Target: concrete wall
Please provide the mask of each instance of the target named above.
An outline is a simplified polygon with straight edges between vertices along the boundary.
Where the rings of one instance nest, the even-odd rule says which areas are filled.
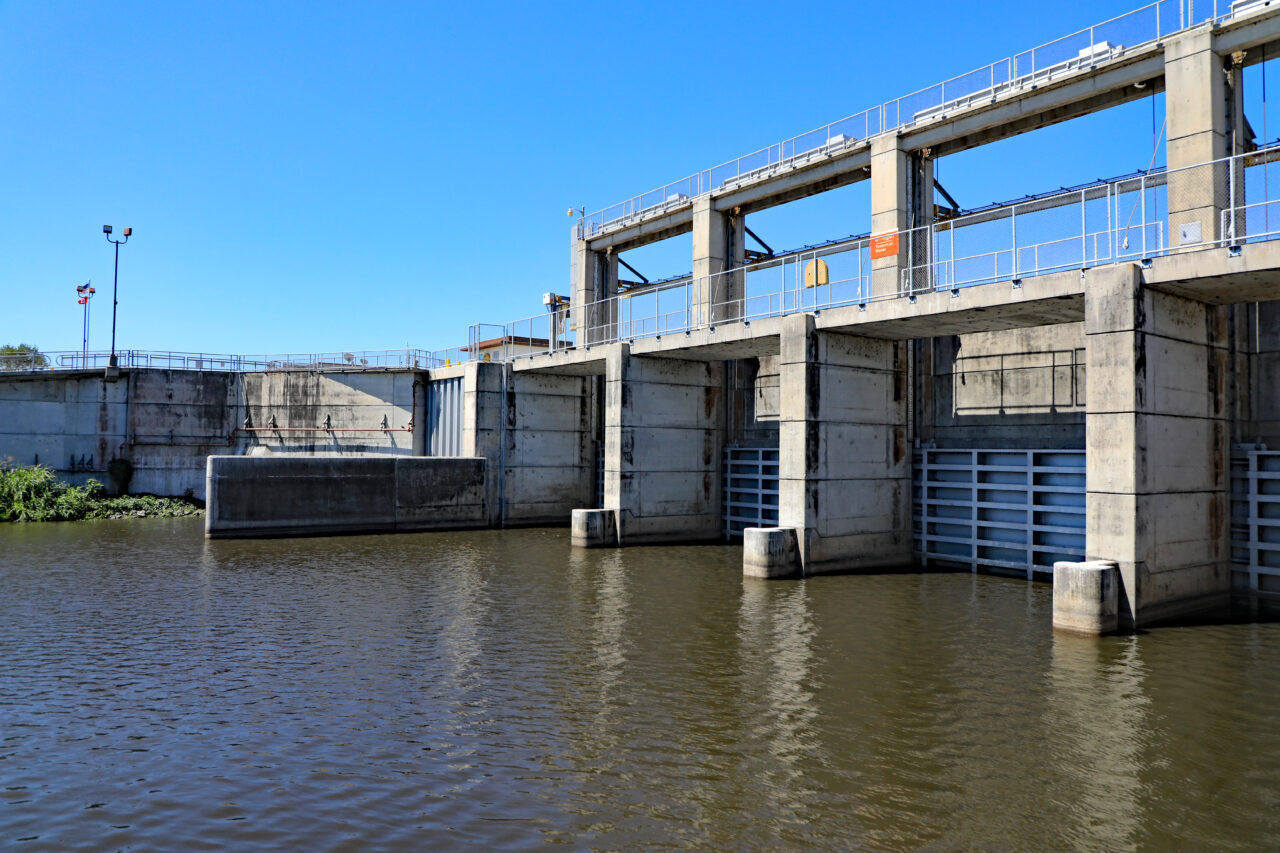
[[[106,463],[117,457],[132,461],[134,472],[128,487],[130,492],[180,495],[189,489],[203,496],[204,458],[211,453],[231,453],[235,410],[228,404],[236,378],[233,374],[158,370],[125,370],[116,381],[106,381],[100,372],[17,375],[0,378],[0,459],[10,458],[17,464],[43,464],[54,469],[63,480],[79,484],[92,477],[110,486]]]
[[[726,441],[737,446],[766,447],[777,448],[779,441],[780,388],[779,356],[763,356],[726,362],[727,407]]]
[[[120,454],[126,442],[126,413],[127,385],[121,382],[104,383],[99,372],[95,373],[0,377],[0,460],[9,459],[18,465],[42,464],[58,470],[69,481],[80,482],[91,477],[106,480],[106,461]]]
[[[415,403],[421,392],[415,392],[415,382],[421,382],[421,374],[414,371],[322,373],[299,372],[249,373],[240,376],[239,401],[240,419],[238,428],[246,415],[257,432],[242,432],[238,437],[245,448],[263,448],[276,453],[307,454],[411,454],[414,448],[410,422],[421,423],[420,417],[415,420]],[[277,430],[266,430],[274,416]],[[390,430],[381,429],[384,417]],[[323,429],[327,417],[331,431]]]
[[[1084,447],[1086,374],[1084,323],[1072,323],[926,339],[916,348],[921,357],[916,403],[919,438],[940,447],[1063,448],[1078,449]]]
[[[426,399],[416,385],[424,374],[408,371],[369,373],[234,373],[125,368],[116,380],[106,380],[98,370],[0,376],[0,459],[11,458],[17,464],[44,463],[69,482],[80,483],[92,477],[110,485],[105,467],[111,458],[129,459],[134,469],[129,492],[179,496],[188,490],[204,498],[206,456],[255,454],[326,455],[413,454],[415,438],[410,419],[420,430],[426,419],[414,412]],[[253,427],[266,428],[274,416],[278,430],[244,430],[246,416]],[[328,416],[333,432],[320,430]],[[390,431],[381,430],[382,418],[387,418]]]
[[[469,458],[377,457],[274,457],[209,457],[207,464],[207,490],[206,535],[212,538],[364,532],[455,529],[486,526],[489,517],[484,502],[485,460]]]

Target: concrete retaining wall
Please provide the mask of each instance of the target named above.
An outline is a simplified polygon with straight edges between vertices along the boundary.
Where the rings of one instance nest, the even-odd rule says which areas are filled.
[[[79,484],[93,477],[111,486],[106,470],[109,459],[126,458],[134,467],[128,492],[178,496],[189,490],[197,497],[205,496],[205,458],[210,455],[279,454],[302,455],[410,455],[420,443],[425,418],[416,412],[426,398],[419,388],[422,372],[249,373],[125,369],[116,380],[106,380],[101,371],[64,371],[0,376],[0,460],[11,459],[16,465],[43,464],[53,469],[63,480]],[[273,418],[277,429],[267,429]],[[330,430],[322,429],[328,417]]]
[[[920,438],[942,447],[1083,448],[1085,440],[1085,337],[1083,323],[1064,324],[934,338],[922,342],[917,416]]]
[[[53,469],[63,480],[79,484],[93,477],[110,486],[106,463],[115,458],[130,459],[134,469],[129,492],[180,495],[189,489],[203,496],[204,459],[209,454],[232,453],[234,410],[228,403],[236,377],[232,374],[157,370],[122,371],[118,381],[106,381],[98,370],[0,377],[0,457],[21,465],[40,463]]]
[[[488,520],[484,497],[485,460],[473,458],[375,457],[208,457],[206,535],[212,538],[225,538],[363,532],[457,529],[487,526]]]
[[[424,395],[415,392],[415,382],[421,382],[422,373],[409,371],[367,373],[349,372],[324,373],[292,372],[244,374],[241,379],[240,399],[241,419],[247,416],[256,431],[239,436],[245,447],[264,447],[275,453],[407,455],[413,453],[413,434],[409,423],[422,424],[422,416],[415,418],[415,403]],[[278,430],[264,430],[274,417]],[[328,418],[330,430],[323,429]],[[382,430],[384,419],[389,429]]]

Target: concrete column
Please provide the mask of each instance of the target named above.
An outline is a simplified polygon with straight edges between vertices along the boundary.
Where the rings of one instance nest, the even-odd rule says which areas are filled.
[[[907,440],[905,351],[902,343],[815,330],[813,315],[790,315],[783,322],[780,363],[780,493],[779,526],[796,528],[804,574],[846,569],[904,566],[911,564],[911,458]]]
[[[1226,310],[1143,287],[1138,266],[1118,265],[1089,271],[1086,291],[1087,412],[1086,417],[1087,559],[1116,561],[1122,580],[1119,617],[1122,628],[1138,627],[1224,603],[1230,590],[1229,448]]]
[[[887,133],[873,138],[871,142],[872,235],[890,235],[929,224],[933,217],[933,166],[932,159],[904,149],[901,137],[894,133]],[[929,241],[918,234],[903,234],[899,236],[895,253],[872,260],[872,293],[877,296],[913,289],[904,285],[903,271],[929,262]],[[913,288],[924,287],[927,281],[915,281],[920,276],[912,276]]]
[[[713,540],[721,536],[721,460],[724,438],[723,364],[633,356],[627,344],[613,346],[607,357],[605,424],[604,508],[616,510],[619,544]]]
[[[427,371],[417,371],[413,372],[412,410],[412,455],[417,456],[425,456],[427,452],[427,427],[428,415],[427,404],[429,380],[429,375]]]
[[[507,416],[508,365],[495,362],[470,362],[464,367],[463,384],[464,401],[463,413],[462,456],[485,458],[485,500],[490,526],[501,526],[504,520]]]
[[[1221,231],[1221,211],[1229,204],[1226,166],[1221,165],[1190,169],[1183,168],[1217,161],[1227,156],[1229,97],[1223,60],[1214,50],[1212,31],[1206,27],[1173,36],[1166,42],[1165,51],[1169,225],[1168,244],[1173,247],[1196,246],[1219,238]]]
[[[611,341],[616,336],[616,303],[598,304],[602,300],[617,295],[618,263],[617,255],[610,251],[594,252],[586,240],[577,238],[576,225],[572,235],[572,264],[571,325],[577,333],[577,341],[579,345]]]
[[[741,301],[745,294],[743,274],[723,274],[728,270],[740,267],[744,260],[745,218],[737,213],[719,211],[713,208],[711,196],[703,196],[693,201],[693,255],[692,262],[694,323],[698,324],[730,321],[741,318],[743,307]]]

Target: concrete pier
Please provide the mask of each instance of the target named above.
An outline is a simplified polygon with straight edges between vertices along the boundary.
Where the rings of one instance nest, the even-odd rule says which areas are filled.
[[[721,459],[724,433],[723,364],[632,355],[628,344],[616,344],[608,350],[605,397],[604,505],[617,512],[618,539],[622,545],[649,542],[711,541],[721,537]]]
[[[902,346],[896,342],[817,330],[811,315],[785,317],[781,340],[780,375],[781,398],[779,527],[796,528],[804,573],[903,566],[911,564],[910,455],[906,432],[906,377]]]
[[[1229,430],[1227,420],[1226,310],[1143,287],[1137,266],[1119,266],[1090,272],[1086,300],[1088,407],[1086,419],[1087,489],[1087,546],[1090,560],[1115,560],[1122,578],[1120,617],[1122,627],[1137,627],[1224,603],[1230,588]]]

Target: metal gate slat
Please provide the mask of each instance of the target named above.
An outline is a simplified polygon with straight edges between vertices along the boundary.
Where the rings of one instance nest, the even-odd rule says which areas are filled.
[[[923,448],[914,454],[913,515],[915,550],[926,567],[932,559],[969,566],[975,572],[979,567],[1023,570],[1030,579],[1034,573],[1051,573],[1052,568],[1036,561],[1046,555],[1071,559],[1085,558],[1085,528],[1037,522],[1043,516],[1064,522],[1066,516],[1085,516],[1084,451],[1062,450],[945,449]],[[986,556],[992,550],[1006,554],[1023,553],[1023,562]],[[939,544],[959,546],[967,554],[949,553],[936,550]],[[1036,539],[1047,533],[1065,541],[1045,544]],[[1010,540],[992,540],[988,535],[998,530],[1011,535]],[[992,475],[1013,475],[1017,482],[992,481]],[[943,509],[958,511],[958,516],[938,514]],[[984,461],[999,458],[1000,465]],[[1061,464],[1078,459],[1079,465]],[[1043,459],[1057,464],[1036,464]],[[1009,464],[1020,458],[1023,464]]]

